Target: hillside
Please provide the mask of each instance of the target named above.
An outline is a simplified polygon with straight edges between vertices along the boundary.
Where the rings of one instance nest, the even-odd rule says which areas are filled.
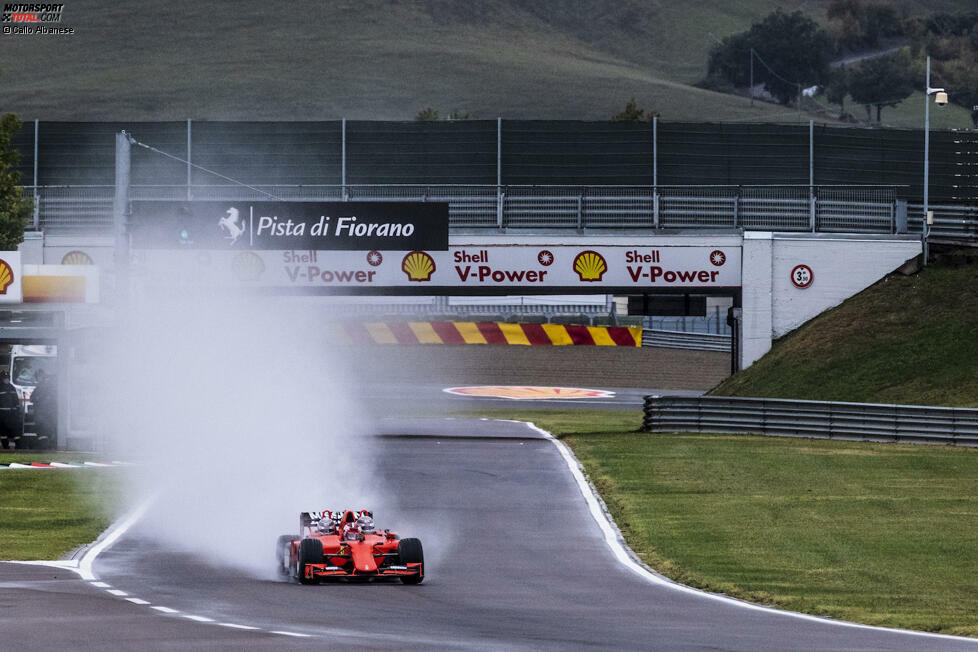
[[[597,0],[522,2],[515,0],[486,0],[476,3],[436,0],[299,1],[280,6],[252,0],[221,4],[176,0],[162,4],[143,0],[108,5],[91,0],[79,0],[66,4],[62,26],[76,28],[73,36],[0,35],[0,111],[14,111],[29,120],[337,119],[413,119],[418,110],[431,105],[444,116],[455,109],[478,118],[608,119],[633,95],[643,107],[661,112],[663,119],[705,121],[808,121],[808,116],[777,106],[689,87],[704,74],[708,49],[720,38],[744,30],[775,8],[801,9],[820,21],[828,1],[775,3],[755,0],[732,4],[712,0],[684,3],[651,3],[635,0],[608,3]],[[970,1],[908,2],[908,12],[970,9]],[[934,115],[935,128],[944,120],[967,127],[967,112]],[[913,123],[920,123],[919,106],[910,107]]]
[[[725,381],[709,393],[716,395],[771,397],[842,401],[978,407],[978,285],[978,252],[963,252],[943,259],[911,277],[893,274],[778,340],[767,355],[750,367]]]

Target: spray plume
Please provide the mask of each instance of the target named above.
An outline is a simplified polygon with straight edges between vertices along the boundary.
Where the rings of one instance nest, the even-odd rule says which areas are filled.
[[[325,344],[320,330],[327,305],[298,302],[287,297],[225,296],[200,291],[190,294],[143,291],[130,310],[120,331],[114,334],[106,377],[108,402],[104,407],[112,452],[136,462],[127,494],[134,503],[155,494],[157,499],[139,530],[164,544],[265,577],[271,572],[275,536],[296,531],[298,511],[331,508],[378,508],[379,493],[371,481],[373,462],[368,424],[347,394],[351,363]]]

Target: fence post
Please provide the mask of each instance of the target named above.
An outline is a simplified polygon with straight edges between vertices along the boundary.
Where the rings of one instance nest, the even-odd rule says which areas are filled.
[[[583,211],[583,200],[586,189],[582,189],[578,195],[577,202],[577,230],[582,231],[584,226]]]
[[[654,115],[652,121],[652,138],[653,160],[653,174],[652,178],[653,184],[653,224],[654,228],[658,229],[660,225],[658,184],[657,181],[657,136],[658,116]]]
[[[497,186],[501,186],[501,173],[502,169],[501,166],[502,144],[501,140],[502,134],[502,118],[497,116]]]
[[[35,118],[34,141],[33,174],[34,213],[33,211],[33,230],[39,230],[39,207],[38,176],[39,128],[39,120]]]
[[[809,178],[810,224],[811,232],[816,232],[816,194],[814,182],[814,121],[810,119],[809,124]]]
[[[192,123],[191,119],[187,119],[186,136],[186,148],[187,158],[186,169],[187,181],[186,183],[187,187],[186,191],[187,201],[192,201],[192,169],[191,165],[192,157]]]
[[[815,188],[811,185],[809,200],[810,204],[809,211],[810,228],[813,233],[816,231],[816,207],[817,197]]]
[[[737,187],[736,193],[734,201],[733,227],[736,228],[739,223],[739,207],[742,190],[742,188],[739,184]]]
[[[346,151],[346,120],[344,117],[341,122],[341,175],[342,197],[343,201],[348,201],[348,195],[346,183],[346,160],[347,156]]]
[[[497,226],[501,231],[504,227],[504,208],[505,196],[506,194],[502,186],[497,186]]]

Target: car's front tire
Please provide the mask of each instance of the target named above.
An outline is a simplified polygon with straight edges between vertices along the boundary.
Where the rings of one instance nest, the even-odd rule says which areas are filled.
[[[298,580],[303,584],[314,584],[318,583],[318,579],[306,577],[306,566],[310,564],[321,564],[323,561],[323,550],[322,543],[319,539],[311,538],[301,540],[299,548],[297,566]]]
[[[402,583],[410,585],[420,584],[424,578],[424,569],[423,548],[419,539],[415,538],[408,538],[399,540],[398,551],[401,564],[416,563],[421,563],[419,572],[415,575],[407,576],[401,576]]]

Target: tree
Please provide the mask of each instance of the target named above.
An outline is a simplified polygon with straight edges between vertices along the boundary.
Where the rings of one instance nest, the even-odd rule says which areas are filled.
[[[763,82],[768,91],[782,104],[789,104],[797,98],[799,88],[823,83],[828,76],[832,45],[829,36],[815,22],[798,11],[790,14],[777,10],[766,17],[762,22],[754,24],[748,32],[729,37],[711,50],[708,65],[708,77],[721,76],[738,86],[748,85],[750,77],[749,70],[753,59],[755,83]],[[752,48],[757,56],[751,54]]]
[[[876,122],[881,122],[881,111],[884,106],[895,106],[911,95],[915,89],[915,79],[912,73],[909,57],[904,52],[896,55],[866,60],[850,73],[849,82],[850,94],[854,101],[865,106],[868,119],[872,120],[871,107],[876,106]]]
[[[426,107],[417,113],[415,117],[415,121],[437,121],[439,117],[438,111],[430,107]]]
[[[853,50],[878,46],[880,38],[902,35],[905,33],[904,27],[894,7],[878,2],[865,4],[859,0],[834,0],[827,6],[826,13],[830,27],[830,31],[841,49]]]
[[[14,251],[24,239],[24,232],[32,215],[34,206],[32,198],[22,196],[22,187],[18,185],[20,174],[16,169],[19,153],[9,147],[13,137],[21,126],[21,122],[14,114],[4,114],[0,120],[0,251]]]
[[[619,113],[611,117],[612,121],[620,122],[629,121],[641,121],[645,120],[645,111],[638,106],[635,98],[633,96],[626,104],[624,109]]]
[[[840,105],[840,116],[845,116],[845,99],[849,92],[849,74],[845,67],[846,66],[842,66],[832,72],[825,87],[826,98],[832,103]]]

